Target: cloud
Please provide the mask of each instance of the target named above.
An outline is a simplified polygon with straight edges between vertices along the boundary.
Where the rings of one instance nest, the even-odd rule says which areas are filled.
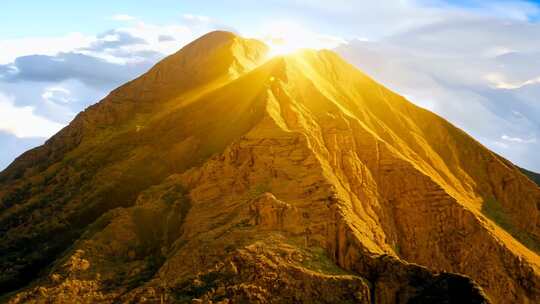
[[[109,30],[97,36],[98,39],[96,41],[92,42],[90,46],[85,48],[79,49],[85,51],[98,52],[102,52],[107,50],[120,48],[128,46],[139,45],[146,45],[149,43],[147,41],[139,37],[137,37],[127,32],[122,31],[118,30]]]
[[[84,43],[76,43],[61,50],[45,47],[50,43],[45,43],[41,40],[35,40],[35,44],[41,43],[45,46],[40,49],[36,47],[35,54],[20,56],[5,64],[0,64],[0,82],[46,82],[51,83],[64,81],[72,79],[79,80],[89,86],[98,87],[105,91],[113,88],[143,73],[161,58],[177,50],[203,33],[207,32],[206,27],[199,27],[195,30],[185,25],[153,25],[142,22],[138,22],[129,26],[109,30],[99,34],[92,38],[84,39]],[[208,19],[198,16],[189,16],[195,21],[208,21]],[[0,46],[5,44],[0,40]],[[50,41],[54,43],[54,39]]]
[[[149,68],[152,63],[148,62],[143,62],[135,64],[120,64],[112,63],[100,58],[78,53],[71,52],[69,53],[61,53],[55,56],[39,55],[30,55],[17,58],[13,64],[0,66],[0,70],[4,70],[0,75],[4,81],[13,82],[29,81],[38,82],[57,82],[72,79],[77,79],[91,86],[106,88],[110,88],[116,86],[125,81],[133,78]],[[7,70],[17,72],[4,72]]]
[[[36,48],[36,54],[19,56],[11,62],[4,64],[0,64],[0,81],[9,82],[59,82],[71,79],[77,79],[90,86],[99,87],[105,90],[111,89],[130,79],[134,78],[148,69],[151,65],[165,55],[158,51],[158,47],[150,45],[146,40],[131,32],[127,28],[123,30],[115,29],[101,33],[90,39],[84,39],[84,43],[79,43],[71,45],[62,50],[48,48],[48,44],[55,43],[54,39],[47,43],[43,43],[42,49]],[[36,45],[42,40],[35,40]],[[5,44],[0,40],[0,46]]]
[[[527,144],[536,143],[536,138],[522,139],[524,138],[516,137],[511,137],[506,135],[502,135],[501,138],[503,140],[509,142],[523,144]]]
[[[175,37],[174,37],[170,35],[159,35],[158,37],[158,41],[161,42],[165,42],[174,41],[176,40]]]
[[[525,86],[531,85],[540,84],[540,76],[538,77],[521,82],[508,82],[505,78],[505,76],[497,73],[491,73],[486,75],[486,79],[490,82],[491,82],[492,86],[499,89],[503,89],[512,90],[521,88]]]
[[[41,95],[44,101],[56,104],[67,104],[72,102],[71,97],[71,93],[69,90],[62,87],[49,87],[44,91],[42,95]]]
[[[71,33],[67,35],[59,37],[30,37],[4,40],[0,40],[0,64],[7,64],[13,62],[18,57],[29,55],[55,55],[60,52],[64,52],[78,48],[85,47],[95,40],[95,37],[84,35],[80,33]]]
[[[112,20],[119,21],[131,21],[136,20],[136,18],[132,16],[125,14],[116,14],[111,17]]]
[[[273,0],[275,4],[292,11],[302,11],[301,16],[307,18],[314,24],[325,24],[327,28],[338,28],[341,32],[345,33],[350,37],[363,37],[372,40],[377,40],[398,33],[406,32],[420,27],[457,18],[484,18],[526,21],[540,13],[538,6],[526,0],[497,0],[483,1],[479,0],[467,1],[425,0],[405,0],[361,1],[339,0],[332,1],[318,0]]]
[[[511,147],[507,144],[503,142],[498,141],[494,141],[493,144],[493,146],[498,147],[500,149],[507,149]]]
[[[540,35],[540,24],[528,21],[527,4],[520,3],[512,14],[500,12],[492,7],[492,15],[468,11],[459,14],[456,8],[438,21],[391,34],[375,40],[353,40],[337,49],[346,59],[377,80],[397,92],[408,97],[412,101],[439,114],[466,131],[487,146],[520,165],[535,170],[540,170],[540,159],[536,156],[540,146],[536,139],[540,133],[540,77],[540,40],[530,38]],[[528,134],[528,137],[512,136],[508,134]]]
[[[34,108],[30,106],[20,107],[15,106],[12,98],[0,93],[0,130],[14,135],[20,138],[30,138],[37,137],[46,138],[51,136],[60,130],[64,125],[49,120],[43,117],[37,116],[34,112]]]
[[[24,152],[43,143],[45,140],[45,138],[19,138],[11,134],[1,131],[0,132],[0,147],[2,147],[0,150],[0,170],[8,166],[11,161]]]
[[[126,58],[121,57],[129,53],[136,54],[147,53],[151,52],[166,55],[176,52],[179,48],[188,43],[200,35],[208,31],[208,25],[198,27],[181,24],[158,25],[141,22],[137,22],[129,27],[116,28],[114,32],[119,32],[126,33],[132,36],[145,41],[147,43],[141,44],[122,45],[105,53],[110,57],[105,57],[103,53],[92,54],[110,60],[116,60],[118,63]],[[151,60],[155,61],[157,59],[154,55]]]

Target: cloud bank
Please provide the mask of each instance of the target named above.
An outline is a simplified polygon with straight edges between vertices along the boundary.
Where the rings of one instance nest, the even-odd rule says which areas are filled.
[[[49,120],[43,117],[36,115],[32,106],[17,107],[14,103],[12,99],[0,93],[0,130],[14,135],[20,138],[43,137],[47,137],[59,131],[64,125]]]
[[[372,77],[416,103],[444,117],[473,136],[485,145],[521,166],[540,171],[539,144],[536,139],[540,133],[540,40],[530,38],[540,36],[540,24],[527,19],[533,5],[521,2],[514,8],[502,2],[499,15],[488,15],[469,11],[458,14],[450,12],[438,21],[418,26],[374,40],[366,39],[355,39],[337,49],[340,54]]]

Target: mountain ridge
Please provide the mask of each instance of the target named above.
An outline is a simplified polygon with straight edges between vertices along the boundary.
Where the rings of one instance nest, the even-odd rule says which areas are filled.
[[[538,185],[540,186],[540,174],[537,173],[523,168],[520,168],[521,171],[534,182]]]
[[[213,73],[191,83],[153,88],[157,70],[123,87],[129,94],[112,93],[101,106],[91,107],[58,136],[46,143],[49,150],[40,157],[55,162],[46,168],[37,168],[23,157],[0,174],[0,230],[8,236],[0,241],[0,249],[11,254],[1,260],[2,283],[13,282],[18,275],[9,268],[42,271],[44,261],[54,262],[48,278],[42,276],[37,285],[11,298],[13,303],[50,298],[60,300],[77,285],[81,286],[79,296],[90,291],[95,300],[136,302],[157,297],[221,298],[215,289],[224,287],[226,298],[265,302],[292,300],[305,301],[330,284],[328,278],[356,286],[356,295],[339,286],[325,302],[355,298],[360,302],[394,303],[397,299],[450,301],[461,292],[472,302],[534,301],[540,297],[538,252],[533,252],[540,232],[539,218],[540,192],[517,168],[438,116],[417,107],[383,87],[329,51],[306,51],[270,59],[265,58],[266,48],[250,40],[241,40],[235,35],[217,31],[204,37],[175,54],[200,54],[197,45],[224,40],[225,54],[237,49],[249,60],[227,60],[237,72]],[[303,295],[288,289],[280,299],[268,280],[277,273],[282,275],[280,283],[290,282],[300,274],[308,287]],[[22,254],[28,243],[24,239],[59,247],[43,257]],[[267,274],[248,287],[250,265],[262,259],[260,271]],[[141,274],[119,274],[138,267],[145,276],[140,284],[130,288],[126,281]],[[109,264],[122,251],[129,269],[121,270]],[[68,235],[62,242],[39,240],[39,236]],[[118,117],[131,95],[137,105]],[[103,276],[116,283],[112,291],[106,292]],[[246,271],[237,281],[229,277],[240,268]],[[104,221],[92,236],[87,228]],[[25,280],[11,286],[11,290],[27,284]],[[170,59],[166,59],[156,66],[158,72]],[[17,223],[27,215],[34,221]],[[322,268],[335,271],[327,278]],[[112,130],[91,125],[112,125]],[[156,266],[146,260],[150,257],[157,259]],[[58,227],[49,227],[50,221],[58,221]],[[38,191],[49,195],[39,200]],[[90,125],[90,132],[77,125]],[[197,253],[204,248],[213,254]],[[144,88],[148,95],[135,93]],[[290,261],[279,257],[292,255]],[[233,251],[219,254],[230,247]]]

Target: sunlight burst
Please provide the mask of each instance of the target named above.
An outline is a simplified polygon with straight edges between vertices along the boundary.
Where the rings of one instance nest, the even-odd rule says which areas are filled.
[[[346,42],[341,39],[336,37],[315,33],[293,22],[287,21],[282,21],[269,24],[264,28],[262,38],[264,41],[270,48],[269,56],[271,57],[293,53],[302,49],[332,49]]]

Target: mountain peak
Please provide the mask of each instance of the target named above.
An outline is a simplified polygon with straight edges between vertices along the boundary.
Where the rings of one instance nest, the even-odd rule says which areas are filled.
[[[205,86],[216,82],[223,83],[235,78],[241,74],[258,66],[266,57],[268,47],[262,42],[252,39],[244,39],[231,32],[223,31],[213,31],[188,44],[177,52],[163,59],[145,74],[115,91],[115,93],[134,93],[138,99],[166,99],[203,85]]]
[[[210,45],[218,43],[224,41],[228,41],[236,39],[241,37],[234,33],[229,31],[220,30],[216,30],[207,33],[198,38],[189,44],[187,45],[193,45],[203,43]]]

